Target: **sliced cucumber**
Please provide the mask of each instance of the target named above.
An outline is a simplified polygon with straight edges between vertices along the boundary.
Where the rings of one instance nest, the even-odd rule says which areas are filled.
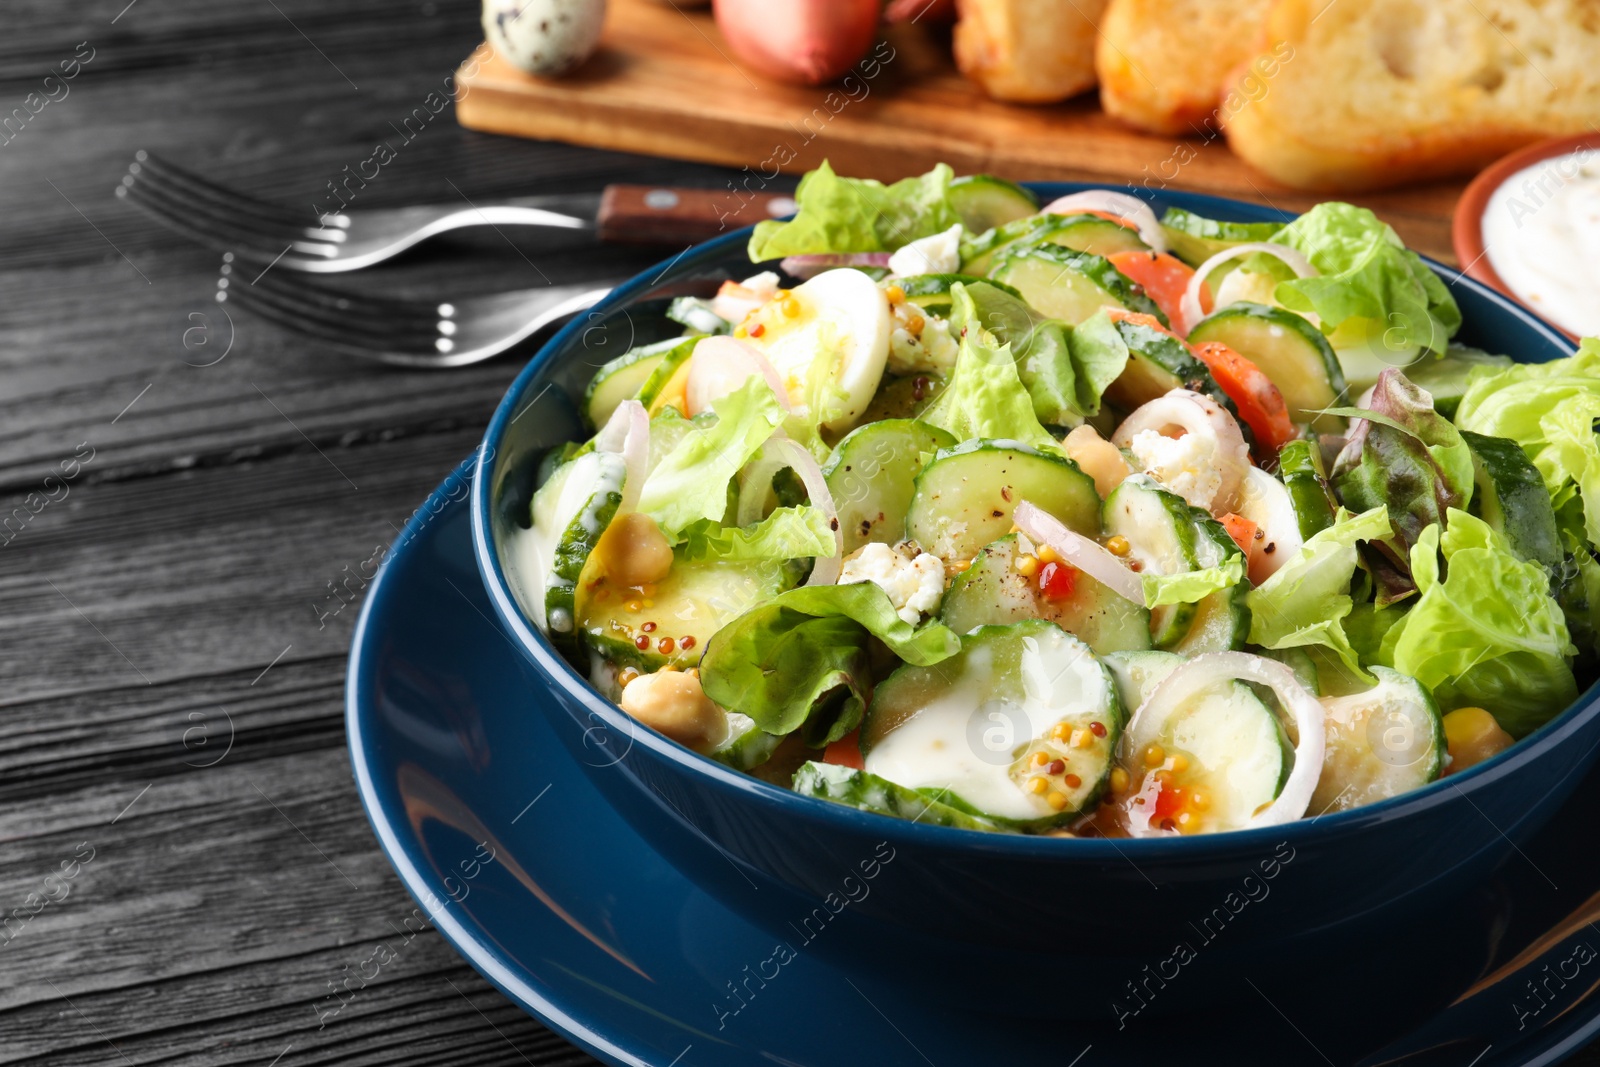
[[[951,273],[917,275],[896,279],[893,284],[901,289],[907,301],[916,305],[931,314],[947,317],[952,306],[951,286],[956,283],[968,285],[979,283],[993,285],[1020,299],[1022,295],[1011,287],[984,277]]]
[[[945,387],[946,379],[931,375],[896,376],[886,373],[860,421],[861,426],[886,419],[912,419],[929,405]]]
[[[1323,468],[1319,447],[1312,441],[1298,438],[1283,445],[1279,453],[1279,472],[1291,499],[1303,541],[1334,524],[1336,504]]]
[[[627,466],[619,455],[592,450],[559,467],[535,494],[532,503],[532,519],[542,567],[546,568],[544,606],[546,623],[552,638],[560,644],[573,633],[575,625],[574,596],[583,567],[619,505]]]
[[[980,174],[958,177],[950,183],[946,199],[959,217],[964,229],[972,233],[981,233],[1036,213],[1039,208],[1037,198],[1028,190],[1012,182],[989,175]]]
[[[1538,470],[1515,441],[1461,430],[1461,435],[1471,450],[1475,472],[1475,485],[1468,509],[1503,535],[1521,558],[1553,568],[1561,563],[1564,555],[1549,494]]]
[[[1121,536],[1129,543],[1129,558],[1138,564],[1141,572],[1162,575],[1182,573],[1200,569],[1196,548],[1196,527],[1191,517],[1191,506],[1181,497],[1164,489],[1147,475],[1134,475],[1123,481],[1106,499],[1103,510],[1103,523],[1107,534]],[[1174,644],[1187,634],[1195,617],[1196,605],[1181,603],[1159,606],[1151,611],[1151,637],[1158,648]]]
[[[1160,681],[1185,660],[1177,654],[1157,650],[1116,652],[1106,656],[1102,660],[1114,676],[1122,704],[1130,715],[1138,709]]]
[[[1159,221],[1167,237],[1171,252],[1191,266],[1198,267],[1213,255],[1235,245],[1253,242],[1265,242],[1283,228],[1284,224],[1276,222],[1260,222],[1244,223],[1210,219],[1176,208],[1168,208]]]
[[[1028,304],[1045,316],[1075,325],[1082,322],[1104,307],[1118,307],[1151,315],[1166,326],[1167,317],[1142,290],[1101,256],[1072,250],[1053,244],[1034,244],[1007,252],[993,269],[993,276],[1017,289]]]
[[[1182,341],[1169,333],[1139,322],[1123,319],[1110,324],[1130,353],[1122,373],[1106,391],[1106,398],[1119,407],[1130,411],[1177,388],[1186,388],[1218,398],[1224,397],[1212,379],[1208,369]]]
[[[710,638],[728,622],[788,588],[794,576],[781,562],[678,561],[674,562],[668,577],[651,589],[616,586],[596,565],[586,569],[579,580],[575,611],[583,644],[615,664],[651,672],[669,664],[680,667],[696,666]]]
[[[1406,375],[1412,382],[1428,391],[1433,398],[1435,410],[1453,420],[1473,372],[1482,367],[1494,372],[1510,366],[1513,362],[1508,356],[1496,355],[1465,345],[1451,344],[1445,355],[1437,359],[1423,359],[1407,368]]]
[[[667,318],[683,325],[694,332],[702,334],[724,334],[730,332],[735,325],[720,317],[712,308],[710,301],[699,297],[683,296],[672,299],[665,314]]]
[[[1221,342],[1251,361],[1278,387],[1293,419],[1304,424],[1313,421],[1319,411],[1342,403],[1346,392],[1345,379],[1338,359],[1324,335],[1304,317],[1285,309],[1244,302],[1223,307],[1194,326],[1188,335],[1189,344]]]
[[[1093,537],[1100,532],[1100,501],[1093,480],[1068,458],[1039,451],[1015,441],[976,439],[941,451],[916,477],[915,488],[906,516],[906,535],[949,564],[972,559],[986,545],[1009,532],[1016,505],[1025,498],[1079,533]]]
[[[945,596],[939,615],[945,625],[959,634],[986,625],[1000,625],[1036,618],[1053,622],[1086,643],[1098,655],[1151,647],[1149,611],[1117,594],[1082,571],[1075,573],[1072,594],[1058,599],[1041,596],[1035,580],[1017,571],[1016,564],[1021,555],[1017,535],[1008,535],[985,547],[967,570],[956,578]]]
[[[1443,767],[1446,745],[1440,712],[1427,690],[1414,679],[1383,667],[1372,667],[1379,684],[1368,691],[1324,700],[1327,743],[1322,773],[1308,809],[1309,815],[1346,810],[1402,794],[1437,779]]]
[[[1147,251],[1150,247],[1140,238],[1137,229],[1109,219],[1091,214],[1052,216],[1059,221],[1024,240],[1023,244],[1046,243],[1102,257],[1125,251]]]
[[[934,799],[927,793],[900,785],[869,773],[844,766],[813,761],[803,764],[793,778],[793,791],[868,811],[930,825],[991,832],[1002,829],[995,823]]]
[[[1247,640],[1251,617],[1243,599],[1250,589],[1249,579],[1245,577],[1234,585],[1211,594],[1197,603],[1186,634],[1166,647],[1188,658],[1208,652],[1224,651],[1242,648]],[[1223,565],[1228,559],[1244,555],[1223,526],[1199,508],[1192,508],[1191,515],[1195,530],[1195,548],[1198,567],[1202,569]]]
[[[822,471],[836,506],[846,554],[869,542],[896,543],[906,537],[906,516],[921,466],[921,456],[954,446],[955,438],[943,429],[911,419],[891,419],[864,424],[842,438]]]
[[[1275,660],[1289,667],[1302,687],[1314,694],[1322,694],[1320,672],[1314,659],[1303,647],[1290,647],[1278,650],[1262,650],[1259,654],[1265,658]]]
[[[603,426],[618,406],[626,400],[637,398],[648,407],[672,372],[687,360],[692,353],[697,337],[679,337],[636,348],[603,365],[591,380],[585,396],[584,413],[592,426]]]
[[[749,716],[736,712],[727,712],[728,734],[725,740],[710,753],[713,759],[739,770],[748,770],[766,763],[785,739],[784,735],[774,735],[761,730]]]
[[[902,666],[876,688],[860,732],[867,772],[913,789],[950,791],[949,803],[1006,826],[1042,830],[1065,823],[1097,802],[1106,785],[1123,717],[1112,676],[1083,643],[1050,622],[1031,620],[1006,626],[984,626],[962,637],[962,652],[932,667]]]
[[[1129,725],[1123,758],[1132,776],[1145,775],[1131,804],[1133,812],[1155,803],[1157,791],[1149,779],[1153,774],[1178,794],[1178,810],[1167,828],[1186,833],[1202,833],[1244,828],[1255,814],[1276,799],[1292,767],[1293,749],[1278,718],[1245,683],[1232,681],[1166,698],[1148,695]],[[1196,794],[1203,794],[1203,802],[1195,803]]]

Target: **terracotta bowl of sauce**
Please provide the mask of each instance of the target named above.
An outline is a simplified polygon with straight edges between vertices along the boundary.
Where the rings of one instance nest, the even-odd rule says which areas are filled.
[[[1462,194],[1453,218],[1452,243],[1463,272],[1527,306],[1576,341],[1580,336],[1600,336],[1600,133],[1589,133],[1540,142],[1505,157],[1481,172]]]

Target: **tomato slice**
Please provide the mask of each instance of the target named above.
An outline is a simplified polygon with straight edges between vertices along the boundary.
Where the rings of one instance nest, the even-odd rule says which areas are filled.
[[[1241,419],[1251,428],[1262,457],[1275,457],[1282,445],[1295,437],[1295,429],[1281,393],[1266,374],[1244,356],[1220,342],[1210,342],[1191,347],[1196,357],[1206,364],[1218,386],[1237,406]]]
[[[1247,558],[1251,558],[1255,550],[1259,525],[1251,520],[1231,512],[1220,517],[1219,521]]]
[[[859,728],[826,746],[822,762],[844,766],[859,770],[865,770],[864,760],[859,743]]]
[[[1185,321],[1182,314],[1182,301],[1194,273],[1193,269],[1172,255],[1150,251],[1123,251],[1107,257],[1115,268],[1135,283],[1141,286],[1168,318],[1172,325],[1172,331],[1179,336],[1186,336],[1193,324]],[[1202,311],[1209,311],[1210,293],[1203,291],[1201,295]]]

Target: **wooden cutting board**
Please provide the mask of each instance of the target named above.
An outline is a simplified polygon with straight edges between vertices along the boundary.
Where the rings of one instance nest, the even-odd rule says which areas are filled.
[[[557,80],[529,76],[494,56],[480,63],[469,58],[458,74],[458,120],[476,130],[644,153],[746,168],[728,187],[731,206],[737,185],[759,190],[779,172],[802,173],[827,158],[840,173],[891,181],[947,161],[959,173],[988,172],[1019,180],[1087,180],[1203,191],[1301,211],[1323,198],[1287,190],[1246,167],[1217,135],[1178,139],[1137,133],[1102,114],[1092,93],[1064,104],[1034,107],[991,101],[954,69],[947,28],[902,25],[888,28],[875,53],[835,86],[804,88],[773,83],[735,63],[707,10],[687,11],[664,0],[612,0],[601,50],[579,69]],[[1349,198],[1379,212],[1413,247],[1451,263],[1449,220],[1462,185],[1454,182]]]

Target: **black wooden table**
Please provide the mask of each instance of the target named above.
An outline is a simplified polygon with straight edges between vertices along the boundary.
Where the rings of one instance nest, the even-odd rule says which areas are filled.
[[[468,454],[529,348],[486,365],[438,374],[356,365],[238,313],[230,326],[213,301],[219,260],[158,228],[111,195],[136,150],[147,148],[307,211],[448,77],[479,39],[474,0],[6,0],[0,16],[0,638],[6,683],[0,703],[0,916],[11,916],[0,932],[0,1064],[576,1064],[593,1062],[498,995],[430,930],[330,1018],[326,998],[413,907],[374,840],[352,784],[341,720],[345,655],[357,609],[333,589],[353,589],[426,494]],[[401,149],[360,195],[373,206],[598,187],[610,180],[723,185],[714,169],[466,133],[445,113]],[[621,277],[648,265],[658,252],[576,245],[552,249],[525,235],[487,232],[452,240],[353,283],[441,296]]]

